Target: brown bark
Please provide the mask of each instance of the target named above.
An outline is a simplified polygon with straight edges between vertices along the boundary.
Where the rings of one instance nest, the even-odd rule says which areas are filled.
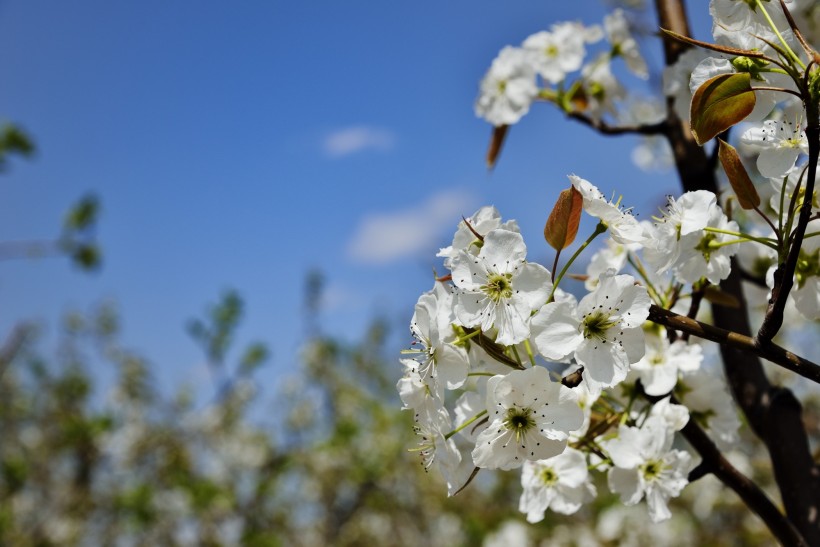
[[[721,350],[725,372],[734,397],[755,433],[767,446],[786,514],[810,545],[820,545],[820,470],[811,457],[807,435],[803,425],[801,405],[790,390],[772,385],[767,378],[759,358],[738,348],[723,344]],[[686,124],[676,117],[673,108],[668,108],[669,130],[666,134],[672,147],[684,191],[703,189],[717,193],[718,185],[712,165],[703,149],[697,146]],[[731,276],[721,284],[721,289],[736,298],[740,304],[739,310],[716,306],[713,311],[715,326],[747,336],[753,336],[741,287],[741,275],[738,267],[733,267]],[[685,36],[690,35],[686,12],[682,0],[655,0],[661,27]],[[664,36],[664,49],[667,65],[672,64],[687,46]]]

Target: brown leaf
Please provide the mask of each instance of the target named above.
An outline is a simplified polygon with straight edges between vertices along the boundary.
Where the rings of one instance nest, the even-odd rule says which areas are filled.
[[[510,125],[502,125],[494,127],[486,157],[487,166],[490,170],[494,167],[500,154],[505,139]]]
[[[721,139],[718,139],[719,145],[718,155],[721,163],[728,177],[730,183],[738,199],[739,204],[743,209],[750,210],[759,206],[761,201],[756,189],[740,159],[739,155],[734,147],[730,145]]]
[[[749,73],[730,73],[717,75],[703,83],[695,93],[692,100],[690,113],[691,121],[691,129],[697,143],[701,145],[708,141],[745,118],[753,109],[755,105],[755,94],[751,86],[751,77]]]
[[[574,242],[579,227],[583,202],[582,195],[573,187],[572,187],[561,192],[552,211],[549,216],[544,229],[544,235],[547,242],[558,252]]]

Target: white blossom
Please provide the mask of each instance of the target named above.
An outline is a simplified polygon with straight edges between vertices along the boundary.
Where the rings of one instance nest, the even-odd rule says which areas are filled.
[[[573,514],[586,502],[594,498],[596,490],[590,479],[584,454],[572,448],[567,448],[564,452],[552,458],[536,461],[528,461],[524,463],[521,480],[523,490],[519,504],[519,510],[527,515],[527,521],[533,523],[543,520],[547,508],[561,514]]]
[[[543,266],[525,261],[526,247],[520,234],[502,229],[490,231],[484,238],[483,245],[477,257],[461,250],[453,260],[452,279],[457,288],[455,303],[456,323],[466,327],[480,327],[482,331],[488,331],[494,327],[497,331],[496,343],[507,345],[517,344],[529,337],[530,314],[546,302],[552,286],[549,273]]]
[[[520,466],[527,460],[538,460],[550,458],[559,454],[566,448],[569,432],[581,427],[584,415],[578,404],[577,396],[571,389],[551,380],[545,367],[536,366],[524,370],[515,370],[504,376],[495,376],[488,381],[487,406],[490,422],[488,426],[479,436],[472,454],[475,465],[482,468],[513,469]]]
[[[631,364],[641,359],[645,352],[644,335],[641,327],[648,315],[650,302],[646,289],[634,284],[635,279],[628,275],[615,275],[610,271],[600,276],[598,287],[582,299],[576,307],[568,303],[555,302],[545,305],[533,319],[533,343],[540,353],[550,360],[573,354],[577,362],[585,367],[584,377],[590,381],[606,387],[615,385],[625,378]]]
[[[550,31],[542,31],[529,36],[522,44],[523,49],[531,54],[533,65],[538,74],[546,81],[555,84],[563,81],[567,73],[575,71],[581,68],[586,52],[584,27],[580,23],[572,22],[563,22],[552,26]]]
[[[808,140],[800,125],[787,120],[776,121],[768,120],[763,123],[762,127],[753,127],[745,131],[741,136],[741,142],[753,149],[758,151],[757,168],[763,176],[773,178],[782,178],[793,168],[798,157],[802,153],[808,153]]]
[[[631,367],[637,372],[646,393],[653,396],[659,396],[671,392],[677,382],[679,371],[691,371],[699,368],[702,360],[701,346],[679,340],[671,344],[666,336],[646,336],[646,352],[643,358]]]
[[[528,112],[530,106],[538,91],[535,79],[535,73],[530,57],[523,49],[508,47],[503,48],[482,81],[480,87],[480,93],[475,105],[476,114],[495,126],[510,125],[515,123]]]
[[[484,235],[495,229],[500,228],[515,232],[520,232],[517,222],[513,219],[503,222],[500,214],[494,206],[483,206],[471,216],[459,223],[451,245],[445,248],[440,249],[436,256],[445,257],[444,264],[449,270],[453,258],[460,250],[464,250],[473,255],[478,255],[483,243],[475,234]]]
[[[569,178],[573,186],[582,195],[584,211],[605,223],[613,240],[622,244],[641,243],[644,239],[644,231],[640,224],[630,211],[622,209],[619,204],[606,199],[599,189],[588,181],[575,175],[570,175]]]
[[[654,522],[665,520],[671,516],[667,503],[671,497],[677,497],[688,482],[688,473],[695,465],[688,452],[671,449],[674,436],[674,432],[661,416],[650,416],[640,428],[623,425],[619,427],[617,438],[607,441],[605,447],[614,465],[608,472],[608,483],[611,490],[620,496],[622,502],[627,505],[635,505],[645,497],[649,508],[650,519]]]
[[[613,55],[623,57],[629,70],[637,76],[643,79],[648,79],[648,69],[645,61],[641,55],[636,41],[630,31],[628,22],[622,9],[618,8],[611,13],[605,16],[604,23],[604,29],[608,40],[613,47]]]

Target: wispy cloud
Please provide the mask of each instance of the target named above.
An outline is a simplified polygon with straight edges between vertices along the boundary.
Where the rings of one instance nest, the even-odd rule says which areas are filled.
[[[395,136],[391,131],[381,128],[365,126],[352,126],[328,133],[323,140],[323,150],[329,157],[339,158],[370,149],[383,151],[392,149],[395,143]]]
[[[449,227],[454,231],[462,215],[470,215],[474,206],[474,199],[464,191],[449,191],[436,194],[425,202],[410,208],[390,213],[368,215],[361,220],[357,230],[348,246],[348,255],[361,263],[383,264],[418,254],[422,251],[431,252]]]

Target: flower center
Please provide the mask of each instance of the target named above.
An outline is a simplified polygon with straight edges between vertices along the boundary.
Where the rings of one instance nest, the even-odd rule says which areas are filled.
[[[820,275],[820,250],[810,254],[801,250],[800,253],[795,270],[795,276],[798,284],[798,288],[802,288],[809,278]]]
[[[596,338],[602,341],[606,341],[606,332],[611,328],[618,324],[618,320],[612,320],[609,315],[603,312],[597,311],[586,316],[583,321],[583,334],[585,339]]]
[[[559,52],[559,50],[557,46],[553,45],[549,45],[545,50],[544,52],[547,57],[553,58],[558,56]]]
[[[504,94],[507,86],[507,81],[505,80],[499,80],[497,83],[497,89],[499,94]]]
[[[663,469],[663,462],[659,460],[651,460],[639,467],[641,473],[646,481],[653,481],[659,477]]]
[[[713,233],[706,233],[695,248],[695,250],[699,251],[703,256],[704,260],[708,263],[710,260],[711,254],[714,250],[714,247],[712,247],[712,243],[717,237],[717,235]]]
[[[493,273],[488,276],[487,284],[481,287],[482,290],[492,301],[497,302],[504,298],[509,298],[513,295],[512,282],[512,273],[500,274]]]
[[[555,485],[558,481],[558,476],[554,469],[547,467],[540,470],[539,477],[540,479],[545,486],[551,486]]]
[[[507,413],[503,423],[506,428],[514,432],[517,441],[526,434],[528,430],[537,426],[533,418],[534,410],[530,408],[511,407],[507,411]]]

